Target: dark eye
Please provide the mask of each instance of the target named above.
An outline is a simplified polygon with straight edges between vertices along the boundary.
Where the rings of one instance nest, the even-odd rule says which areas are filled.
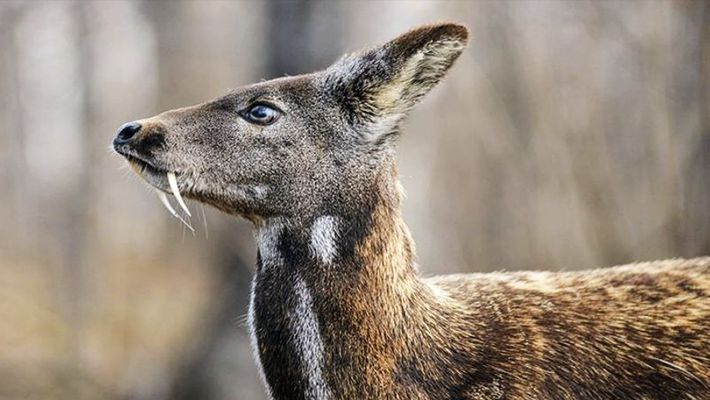
[[[275,122],[281,115],[280,111],[274,108],[264,104],[255,104],[240,113],[243,118],[252,123],[260,125],[269,125]]]

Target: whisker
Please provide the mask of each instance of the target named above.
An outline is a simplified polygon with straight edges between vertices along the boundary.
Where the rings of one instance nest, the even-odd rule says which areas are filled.
[[[204,226],[205,238],[207,241],[209,238],[208,229],[205,211],[204,210],[204,206],[201,202],[200,204],[200,206],[203,222]]]
[[[177,218],[179,219],[186,228],[190,230],[193,235],[195,234],[195,230],[194,229],[189,222],[186,221],[183,217],[178,214]]]
[[[197,235],[196,234],[196,232],[192,225],[191,220],[191,216],[187,215],[189,216],[186,216],[187,225],[188,225],[190,229],[193,236]]]
[[[243,314],[239,315],[234,318],[234,322],[240,326],[247,326],[248,320],[248,314]]]

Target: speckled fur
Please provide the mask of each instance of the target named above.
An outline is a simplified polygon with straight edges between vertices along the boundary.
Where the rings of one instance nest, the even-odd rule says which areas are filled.
[[[279,399],[710,399],[710,258],[660,261],[573,273],[529,272],[456,275],[422,278],[415,268],[413,243],[400,214],[400,193],[393,153],[400,120],[447,72],[467,43],[468,31],[458,24],[440,24],[417,28],[386,44],[344,58],[322,72],[258,83],[202,105],[167,112],[142,121],[143,129],[131,144],[115,147],[132,161],[138,173],[155,187],[167,191],[166,171],[176,172],[182,194],[251,220],[256,227],[259,250],[249,318],[257,364],[262,366],[269,397]],[[284,113],[275,124],[263,127],[247,123],[236,112],[257,101],[267,101]]]

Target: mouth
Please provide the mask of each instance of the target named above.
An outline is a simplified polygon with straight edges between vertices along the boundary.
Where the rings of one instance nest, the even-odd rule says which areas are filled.
[[[153,186],[159,199],[163,205],[173,216],[177,218],[189,229],[194,233],[194,230],[188,221],[187,221],[175,210],[167,197],[166,193],[171,193],[176,199],[180,207],[188,217],[191,217],[191,213],[181,194],[177,179],[178,173],[157,166],[153,163],[124,151],[118,151],[124,157],[125,157],[133,171],[144,180],[152,186]]]
[[[145,160],[137,157],[130,154],[124,154],[120,154],[125,157],[134,172],[145,179],[146,176],[159,177],[166,177],[170,171],[156,166],[152,163]],[[157,187],[162,190],[166,187],[164,186],[153,185]],[[154,184],[150,180],[149,183]]]

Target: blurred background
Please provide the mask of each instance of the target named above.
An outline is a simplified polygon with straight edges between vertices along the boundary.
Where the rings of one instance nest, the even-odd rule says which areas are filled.
[[[422,273],[533,269],[571,270],[643,260],[710,255],[710,3],[698,1],[448,1],[319,1],[127,1],[5,1],[0,2],[0,319],[0,399],[215,399],[264,399],[251,356],[244,320],[255,253],[250,224],[194,205],[197,235],[189,234],[108,148],[115,130],[121,123],[223,95],[228,89],[259,80],[323,68],[346,52],[388,40],[418,24],[443,20],[462,22],[472,30],[472,42],[446,80],[419,105],[405,124],[399,155],[403,183],[408,193],[403,210],[417,244]]]

